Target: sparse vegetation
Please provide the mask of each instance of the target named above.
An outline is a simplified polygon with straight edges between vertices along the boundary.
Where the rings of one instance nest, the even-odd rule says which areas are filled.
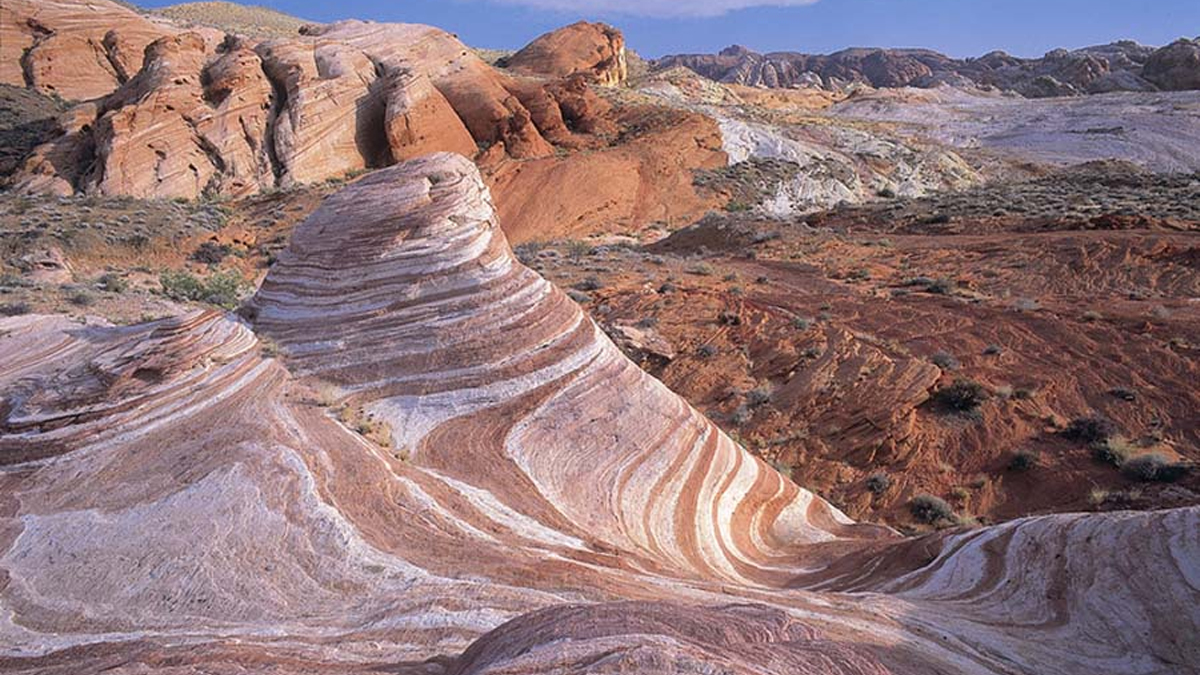
[[[928,494],[918,494],[909,503],[909,511],[918,522],[930,525],[938,525],[944,523],[957,523],[957,516],[953,509],[944,499]]]
[[[32,308],[29,303],[21,301],[22,302],[16,302],[0,304],[0,316],[12,317],[27,314],[31,312]]]
[[[1133,453],[1134,449],[1127,440],[1119,436],[1113,436],[1093,441],[1089,444],[1092,456],[1095,460],[1118,468],[1122,467]]]
[[[201,244],[191,255],[191,259],[202,264],[215,265],[219,265],[225,258],[229,256],[232,250],[230,246],[216,243],[217,242],[208,241]]]
[[[1164,456],[1158,453],[1147,453],[1127,460],[1120,466],[1122,474],[1131,479],[1143,482],[1174,482],[1187,473],[1189,467],[1182,463],[1173,463]]]
[[[958,370],[962,364],[952,355],[946,352],[937,352],[931,358],[931,362],[943,370],[950,371]]]
[[[773,393],[773,386],[769,383],[763,383],[746,393],[746,403],[752,407],[760,407],[768,404],[772,401]]]
[[[239,303],[241,294],[245,284],[241,276],[234,272],[217,272],[206,278],[199,278],[189,272],[168,270],[161,273],[160,280],[162,291],[167,297],[180,301],[204,302],[228,309],[234,309]]]
[[[1008,470],[1016,472],[1024,472],[1029,471],[1037,467],[1039,459],[1037,454],[1028,450],[1022,450],[1013,454],[1008,465]]]
[[[958,413],[974,413],[986,399],[988,395],[985,387],[977,382],[966,379],[956,379],[953,383],[936,391],[933,396],[934,401],[946,409]]]
[[[1070,440],[1086,443],[1093,443],[1105,441],[1118,432],[1116,426],[1106,418],[1096,415],[1078,417],[1072,420],[1062,432],[1063,436]]]
[[[106,292],[120,294],[128,290],[128,282],[118,274],[110,272],[103,275],[97,280],[98,286]]]
[[[892,486],[892,480],[886,473],[878,472],[870,475],[866,480],[865,485],[868,491],[875,495],[882,495]]]

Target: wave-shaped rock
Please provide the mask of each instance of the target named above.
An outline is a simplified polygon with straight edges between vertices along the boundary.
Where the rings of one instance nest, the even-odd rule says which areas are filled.
[[[127,327],[82,326],[66,319],[28,316],[0,320],[0,497],[0,666],[40,672],[252,671],[286,673],[380,670],[424,674],[661,672],[798,673],[1183,673],[1200,663],[1195,647],[1200,510],[1035,518],[994,527],[904,539],[885,528],[857,524],[748,454],[687,404],[627,360],[570,298],[512,258],[481,176],[467,159],[446,152],[378,171],[335,194],[301,225],[245,312],[252,324],[211,312]]]

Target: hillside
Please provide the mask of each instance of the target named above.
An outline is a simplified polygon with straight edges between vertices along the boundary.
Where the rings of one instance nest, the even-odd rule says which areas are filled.
[[[152,14],[162,16],[180,22],[185,25],[190,24],[205,26],[243,35],[266,37],[289,37],[297,35],[301,26],[312,23],[303,19],[291,16],[267,7],[220,1],[205,1],[178,4],[150,10]]]

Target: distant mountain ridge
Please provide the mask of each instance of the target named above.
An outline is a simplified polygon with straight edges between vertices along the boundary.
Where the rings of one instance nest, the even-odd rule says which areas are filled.
[[[826,55],[787,52],[759,53],[741,46],[731,46],[716,54],[668,55],[653,62],[655,69],[662,70],[681,66],[719,82],[771,88],[815,88],[838,91],[863,83],[877,88],[912,87],[929,88],[943,84],[1010,91],[1032,98],[1081,95],[1121,91],[1183,90],[1200,88],[1200,39],[1182,39],[1159,49],[1128,40],[1074,50],[1056,49],[1037,59],[1025,59],[996,50],[978,58],[956,59],[928,49],[850,48]]]

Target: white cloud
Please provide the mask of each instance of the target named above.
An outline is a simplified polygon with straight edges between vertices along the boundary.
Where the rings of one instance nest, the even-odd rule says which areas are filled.
[[[793,6],[813,4],[819,0],[494,0],[503,4],[519,5],[541,9],[594,14],[612,13],[658,17],[707,17],[718,16],[735,10],[761,6]]]

